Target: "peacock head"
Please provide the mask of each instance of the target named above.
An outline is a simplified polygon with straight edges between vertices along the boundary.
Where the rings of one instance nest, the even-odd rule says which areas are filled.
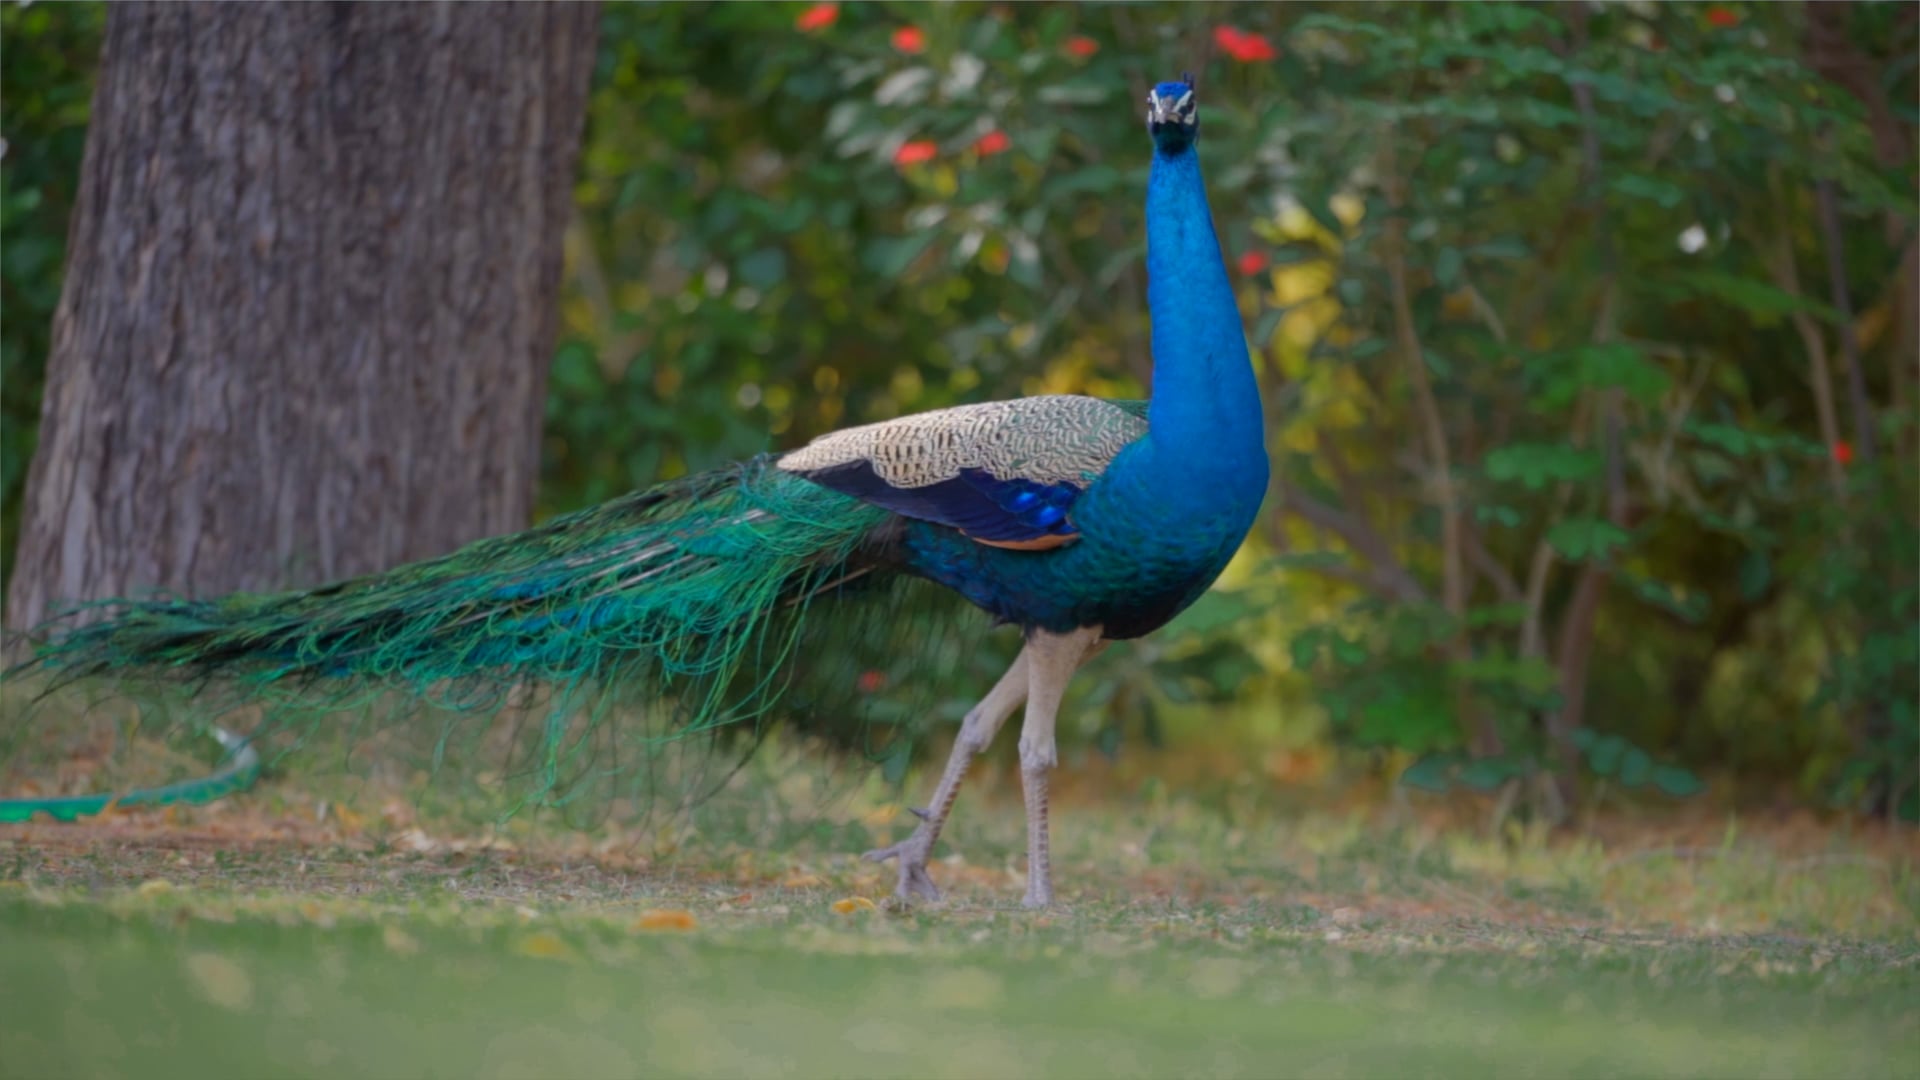
[[[1183,73],[1181,80],[1159,83],[1149,93],[1147,99],[1147,126],[1161,154],[1172,155],[1186,151],[1196,139],[1199,125],[1194,83],[1191,75]]]

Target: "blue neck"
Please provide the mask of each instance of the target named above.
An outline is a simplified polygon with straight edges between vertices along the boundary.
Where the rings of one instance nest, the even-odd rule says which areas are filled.
[[[1264,486],[1267,466],[1262,409],[1245,342],[1242,323],[1215,234],[1195,146],[1190,145],[1170,155],[1156,149],[1149,179],[1146,209],[1148,240],[1148,292],[1154,372],[1149,416],[1150,438],[1159,456],[1172,455],[1186,470],[1237,474]]]

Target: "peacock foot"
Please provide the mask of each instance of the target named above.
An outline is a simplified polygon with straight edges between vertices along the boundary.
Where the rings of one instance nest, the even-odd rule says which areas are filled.
[[[927,870],[927,864],[934,839],[923,825],[904,841],[887,847],[866,852],[863,857],[866,861],[881,862],[891,859],[898,859],[898,879],[894,894],[899,900],[910,903],[917,899],[933,902],[941,899],[940,891],[933,882]]]

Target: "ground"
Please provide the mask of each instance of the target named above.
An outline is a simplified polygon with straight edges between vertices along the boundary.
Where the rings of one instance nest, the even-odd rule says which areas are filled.
[[[1488,819],[1489,804],[1394,793],[1357,783],[1340,804],[1289,799],[1268,770],[1210,780],[1140,755],[1131,770],[1071,761],[1056,820],[1058,911],[1022,913],[1018,784],[1003,763],[968,789],[933,874],[951,894],[944,906],[900,909],[885,900],[894,870],[854,858],[912,824],[890,790],[779,750],[762,756],[720,799],[639,825],[565,829],[531,814],[494,829],[371,782],[331,785],[284,774],[217,806],[0,829],[0,1056],[21,1076],[1318,1076],[1890,1076],[1920,1071],[1920,851],[1912,832],[1810,817],[1617,804],[1558,832]]]

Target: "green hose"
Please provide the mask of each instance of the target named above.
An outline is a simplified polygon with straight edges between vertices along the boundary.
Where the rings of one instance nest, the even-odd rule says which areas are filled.
[[[137,790],[120,795],[106,794],[36,798],[0,799],[0,823],[23,823],[42,813],[64,823],[101,813],[110,807],[189,805],[204,804],[250,788],[261,769],[260,757],[247,740],[218,727],[211,727],[208,732],[227,750],[220,769],[209,776],[150,789]]]

